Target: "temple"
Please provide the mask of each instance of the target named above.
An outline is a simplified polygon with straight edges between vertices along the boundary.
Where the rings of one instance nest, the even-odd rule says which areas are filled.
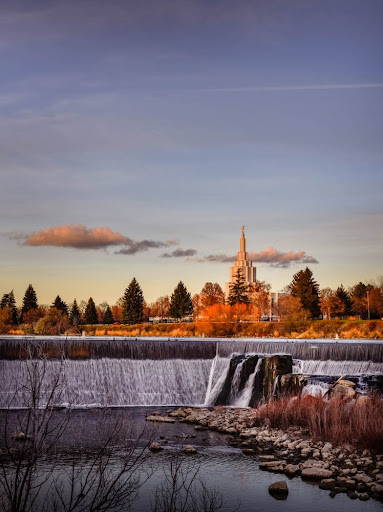
[[[230,269],[230,280],[226,287],[226,295],[228,295],[230,289],[230,285],[234,280],[236,274],[239,268],[243,276],[247,285],[252,284],[256,282],[256,269],[253,265],[251,260],[248,259],[248,255],[246,251],[246,246],[245,227],[242,225],[241,232],[239,248],[236,259]]]

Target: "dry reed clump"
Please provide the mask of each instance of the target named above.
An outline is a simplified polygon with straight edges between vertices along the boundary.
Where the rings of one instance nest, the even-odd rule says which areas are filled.
[[[334,398],[327,399],[322,397],[305,396],[301,397],[283,397],[269,402],[256,410],[255,421],[259,424],[267,423],[272,427],[285,429],[291,426],[300,426],[308,429],[310,435],[313,439],[331,442],[335,444],[350,443],[356,447],[382,451],[383,443],[383,400],[381,396],[373,395],[369,396],[362,396],[355,400],[345,400]]]

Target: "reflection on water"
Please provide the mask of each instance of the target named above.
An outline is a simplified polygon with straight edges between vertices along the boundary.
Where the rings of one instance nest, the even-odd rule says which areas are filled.
[[[333,499],[329,497],[328,491],[321,490],[315,485],[310,485],[297,478],[289,480],[284,476],[260,471],[256,459],[243,455],[239,449],[233,448],[228,444],[229,436],[207,431],[195,431],[192,426],[182,423],[169,424],[145,422],[145,416],[154,412],[155,408],[133,407],[134,408],[73,410],[66,431],[56,446],[57,450],[53,473],[65,488],[65,479],[73,467],[79,468],[76,478],[78,483],[93,464],[93,451],[97,446],[117,419],[120,427],[114,442],[116,451],[109,462],[108,471],[109,476],[113,476],[126,458],[125,446],[128,439],[135,439],[142,433],[139,445],[144,446],[150,439],[160,441],[164,449],[157,453],[148,452],[138,467],[131,484],[140,483],[130,509],[134,512],[152,512],[156,491],[165,489],[165,477],[175,459],[182,462],[182,470],[188,478],[198,468],[196,492],[202,489],[200,482],[210,491],[215,490],[223,502],[223,511],[253,512],[258,511],[280,512],[281,507],[285,512],[321,512],[326,509],[330,511],[365,512],[374,512],[381,509],[381,504],[375,501],[362,502],[358,500],[352,501],[344,495],[338,495]],[[287,500],[282,503],[271,497],[268,492],[268,487],[273,481],[288,480],[289,492]],[[15,430],[24,411],[12,411],[9,418],[11,431]],[[183,444],[191,444],[197,447],[198,453],[192,456],[180,455]],[[42,473],[48,473],[52,468],[51,459],[46,459],[39,468]],[[127,493],[124,503],[113,510],[126,511],[132,496]],[[52,491],[45,488],[41,498],[44,502],[48,501]],[[54,415],[57,422],[68,412],[58,410]],[[0,430],[4,425],[4,413],[0,413]],[[86,456],[79,454],[81,449],[86,449]]]

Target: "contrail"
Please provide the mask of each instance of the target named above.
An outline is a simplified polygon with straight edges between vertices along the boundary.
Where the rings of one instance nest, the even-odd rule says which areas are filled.
[[[356,84],[322,84],[300,85],[260,86],[250,86],[238,87],[195,89],[196,92],[241,92],[286,91],[332,90],[343,89],[364,89],[383,88],[383,83],[358,83]]]

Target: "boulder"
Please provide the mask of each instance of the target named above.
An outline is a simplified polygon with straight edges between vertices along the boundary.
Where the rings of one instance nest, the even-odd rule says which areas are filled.
[[[183,452],[183,453],[191,455],[191,454],[195,454],[197,453],[197,449],[194,446],[190,445],[185,445],[182,450]]]
[[[146,419],[148,421],[155,422],[174,423],[176,422],[176,419],[172,417],[167,416],[151,415],[149,416],[147,416]]]
[[[335,479],[327,478],[329,479],[324,479],[320,481],[319,488],[325,490],[332,490],[336,486],[336,482]]]
[[[310,467],[308,468],[304,468],[301,473],[301,475],[302,479],[307,480],[312,480],[316,481],[317,480],[328,479],[332,477],[334,473],[330,470],[318,467]]]
[[[298,465],[290,464],[288,464],[285,469],[285,474],[290,477],[293,477],[299,475],[301,471]]]
[[[284,481],[278,481],[271,484],[268,489],[271,496],[275,497],[274,498],[282,500],[282,499],[286,499],[288,495],[288,487],[286,482]]]
[[[149,446],[149,450],[153,452],[157,452],[163,449],[161,445],[157,442],[152,442]]]
[[[357,393],[356,392],[354,388],[348,385],[343,385],[339,383],[337,383],[331,390],[330,395],[331,393],[331,397],[345,399],[350,399],[355,398]]]

